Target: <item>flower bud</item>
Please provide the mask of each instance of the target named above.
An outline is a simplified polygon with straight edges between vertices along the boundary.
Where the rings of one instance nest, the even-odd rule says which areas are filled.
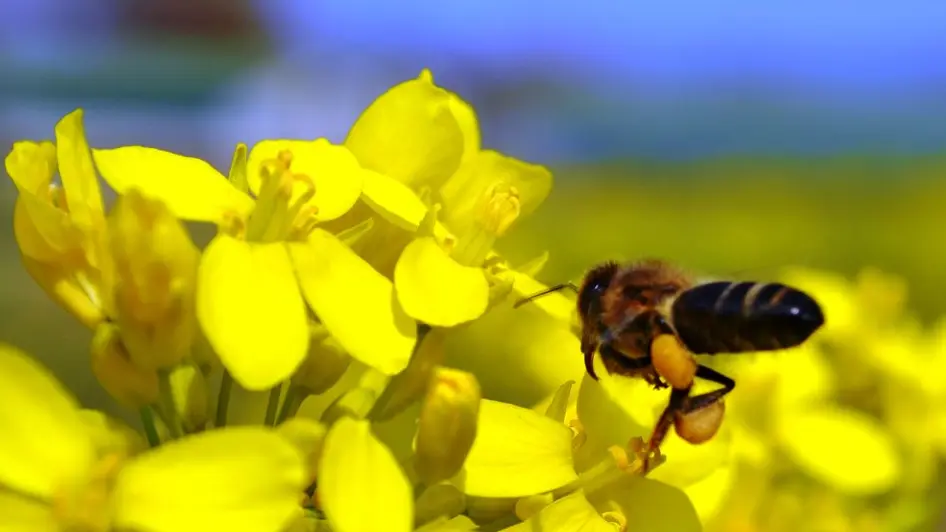
[[[323,325],[310,322],[310,338],[309,347],[306,358],[293,377],[292,383],[302,389],[307,394],[321,394],[333,386],[345,372],[351,362],[351,358],[335,338],[330,336]]]
[[[446,336],[443,329],[433,328],[425,334],[406,368],[400,373],[394,376],[384,390],[371,413],[371,420],[376,421],[384,421],[392,418],[423,397],[434,371],[444,360],[445,355],[444,346]]]
[[[118,199],[109,217],[110,249],[113,260],[112,294],[117,323],[123,341],[133,362],[139,366],[151,369],[169,368],[188,354],[196,331],[195,306],[194,300],[199,252],[191,240],[185,227],[162,202],[145,197],[133,188]]]
[[[157,372],[153,369],[142,368],[132,363],[115,326],[106,322],[97,327],[91,346],[91,362],[92,370],[99,382],[110,395],[121,403],[134,408],[138,408],[152,404],[157,400],[159,393],[159,382]]]
[[[188,364],[176,367],[170,374],[170,382],[175,405],[185,430],[190,433],[204,429],[208,421],[209,407],[208,402],[208,389],[204,376],[196,366]]]
[[[674,421],[675,431],[682,439],[692,444],[700,444],[708,441],[715,436],[722,424],[725,410],[725,402],[721,399],[698,410],[686,414],[676,413]]]
[[[446,368],[438,368],[435,373],[423,402],[418,425],[415,454],[415,469],[420,479],[428,486],[454,476],[460,471],[475,439],[481,395],[480,387],[474,375],[462,371]]]

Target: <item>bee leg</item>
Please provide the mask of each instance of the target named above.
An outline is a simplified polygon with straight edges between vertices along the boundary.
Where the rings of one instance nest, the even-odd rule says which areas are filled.
[[[735,386],[734,380],[706,366],[698,365],[696,373],[696,377],[711,381],[722,385],[722,388],[709,392],[687,398],[681,410],[684,414],[696,411],[706,407],[718,401],[724,396],[733,390]]]
[[[648,455],[659,452],[659,448],[663,441],[665,439],[674,420],[675,414],[685,408],[691,387],[680,389],[672,389],[669,402],[662,413],[653,430],[647,444]],[[649,471],[651,464],[649,458],[644,465],[644,473]]]

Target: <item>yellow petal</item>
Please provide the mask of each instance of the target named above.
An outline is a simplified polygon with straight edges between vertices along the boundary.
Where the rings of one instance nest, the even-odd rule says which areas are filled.
[[[547,294],[531,301],[526,304],[540,309],[556,319],[566,323],[571,322],[576,313],[576,306],[574,300],[567,297],[561,292]],[[513,291],[518,298],[526,298],[550,288],[549,286],[539,282],[530,276],[519,272],[513,272]]]
[[[459,165],[465,146],[463,131],[453,112],[450,93],[435,85],[429,71],[425,70],[417,78],[396,85],[375,100],[360,116],[348,134],[345,143],[364,167],[387,175],[411,186],[431,182],[437,185],[452,174]]]
[[[197,310],[199,320],[208,340],[236,381],[245,388],[256,391],[272,387],[292,374],[305,358],[309,339],[305,307],[287,251],[283,244],[250,244],[222,234],[217,236],[205,250],[198,273]]]
[[[569,428],[534,411],[509,404],[483,399],[480,406],[477,435],[463,469],[454,482],[466,495],[488,497],[521,497],[554,490],[577,478],[572,462],[572,433]]]
[[[404,312],[394,295],[392,283],[330,233],[317,228],[311,233],[307,243],[289,243],[291,254],[305,298],[324,325],[352,357],[388,375],[396,374],[406,367],[417,339],[416,323]]]
[[[373,435],[369,422],[343,417],[336,422],[327,435],[321,460],[318,494],[325,513],[335,532],[409,532],[413,527],[414,513],[412,487],[390,451]]]
[[[55,520],[51,506],[36,500],[28,498],[6,490],[0,490],[0,520],[3,532],[43,532],[59,530],[58,524]]]
[[[385,175],[373,172],[366,172],[362,198],[376,213],[389,222],[411,232],[416,232],[428,211],[427,207],[413,191],[401,182]]]
[[[93,329],[105,319],[103,311],[98,301],[91,299],[90,293],[77,283],[75,275],[67,269],[55,264],[46,264],[38,262],[27,257],[23,257],[23,264],[28,273],[41,288],[58,304],[69,312],[86,327]]]
[[[247,177],[250,188],[257,195],[261,185],[261,176],[260,172],[263,162],[268,159],[276,159],[280,152],[287,151],[293,153],[290,169],[293,174],[302,174],[311,178],[315,186],[315,196],[307,203],[318,207],[317,218],[322,221],[329,221],[338,218],[349,211],[358,200],[362,191],[365,173],[352,153],[345,146],[335,145],[324,139],[310,140],[265,140],[254,145],[249,155],[247,171]],[[298,198],[306,187],[300,182],[295,182],[293,198]]]
[[[75,401],[47,369],[18,349],[0,344],[0,425],[4,434],[0,439],[0,485],[23,494],[45,499],[51,498],[66,483],[81,478],[91,465],[94,458],[92,442]]]
[[[395,267],[394,280],[399,302],[411,317],[433,326],[450,327],[478,318],[486,311],[489,294],[489,286],[482,269],[460,265],[443,250],[433,237],[423,237],[414,240],[404,249]]]
[[[687,487],[684,491],[692,502],[701,522],[707,523],[718,513],[730,492],[735,474],[731,466],[723,466],[702,480]]]
[[[22,254],[32,259],[43,262],[59,262],[70,252],[76,253],[81,237],[72,225],[65,212],[29,193],[20,193],[15,201],[13,225],[15,238]]]
[[[16,141],[5,159],[5,167],[8,174],[15,184],[20,193],[27,192],[33,194],[45,193],[53,178],[57,169],[56,146],[52,142],[46,141],[41,142],[23,141]]]
[[[604,520],[598,512],[587,500],[583,491],[579,490],[564,497],[547,506],[530,518],[516,525],[502,529],[505,532],[614,532],[615,527]]]
[[[63,118],[55,127],[59,171],[71,216],[82,228],[101,224],[104,219],[104,212],[100,188],[93,164],[90,149],[86,139],[83,122],[83,110],[77,109]]]
[[[259,427],[230,427],[199,434],[166,444],[135,459],[122,469],[117,479],[113,495],[114,525],[156,532],[205,532],[211,530],[224,530],[231,532],[277,531],[289,521],[298,509],[300,492],[305,488],[305,470],[302,457],[296,449],[273,431]]]
[[[777,433],[782,446],[797,464],[813,477],[848,494],[859,496],[869,496],[882,493],[895,486],[901,474],[901,463],[892,439],[879,423],[859,412],[834,406],[823,406],[785,414],[781,416],[777,425]]]
[[[626,520],[627,531],[670,532],[701,532],[702,527],[694,506],[685,493],[679,489],[649,478],[630,475],[602,489],[589,494],[587,499],[598,509],[617,507]]]
[[[479,319],[452,330],[447,340],[446,350],[453,366],[482,376],[487,396],[494,397],[514,398],[517,404],[533,404],[551,393],[565,381],[581,379],[584,369],[578,340],[567,322],[554,318],[532,304],[513,309],[511,304],[505,303],[493,307]]]
[[[441,189],[444,205],[443,215],[445,223],[459,233],[480,214],[489,200],[487,195],[497,190],[504,191],[515,191],[519,208],[517,216],[526,216],[534,212],[548,196],[552,189],[553,181],[552,175],[547,168],[513,158],[491,150],[484,150],[471,157],[444,185]]]
[[[471,105],[456,95],[451,93],[449,103],[450,108],[461,130],[464,141],[464,146],[463,155],[461,162],[477,154],[481,148],[481,138],[478,121],[475,111]]]
[[[139,188],[144,194],[163,201],[177,217],[187,220],[214,222],[222,221],[225,215],[246,216],[252,209],[255,203],[250,197],[230,184],[228,180],[208,163],[202,160],[152,148],[137,146],[127,146],[113,149],[102,149],[92,150],[96,165],[105,180],[121,195],[131,188]]]

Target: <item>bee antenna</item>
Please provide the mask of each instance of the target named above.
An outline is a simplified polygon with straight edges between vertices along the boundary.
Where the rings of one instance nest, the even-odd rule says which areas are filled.
[[[571,282],[559,284],[518,300],[513,304],[513,308],[517,308],[537,298],[560,291],[567,288],[573,291],[577,294],[579,290],[577,286]]]

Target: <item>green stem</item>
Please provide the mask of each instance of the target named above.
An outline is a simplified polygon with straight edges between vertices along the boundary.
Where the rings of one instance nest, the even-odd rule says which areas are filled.
[[[215,416],[215,427],[220,428],[226,426],[227,422],[228,406],[233,383],[232,377],[228,371],[224,369],[222,376]]]
[[[287,390],[282,406],[276,419],[276,425],[280,424],[296,414],[307,395],[300,387],[294,385],[290,385]]]
[[[264,423],[267,426],[274,426],[275,424],[282,388],[282,384],[277,384],[270,392]]]
[[[156,429],[153,410],[148,405],[139,410],[141,420],[149,446],[153,448],[160,445],[160,439]]]
[[[170,372],[163,370],[159,372],[159,386],[160,392],[159,397],[159,401],[171,438],[175,439],[183,437],[184,433],[183,427],[174,402],[173,393],[170,381]]]

